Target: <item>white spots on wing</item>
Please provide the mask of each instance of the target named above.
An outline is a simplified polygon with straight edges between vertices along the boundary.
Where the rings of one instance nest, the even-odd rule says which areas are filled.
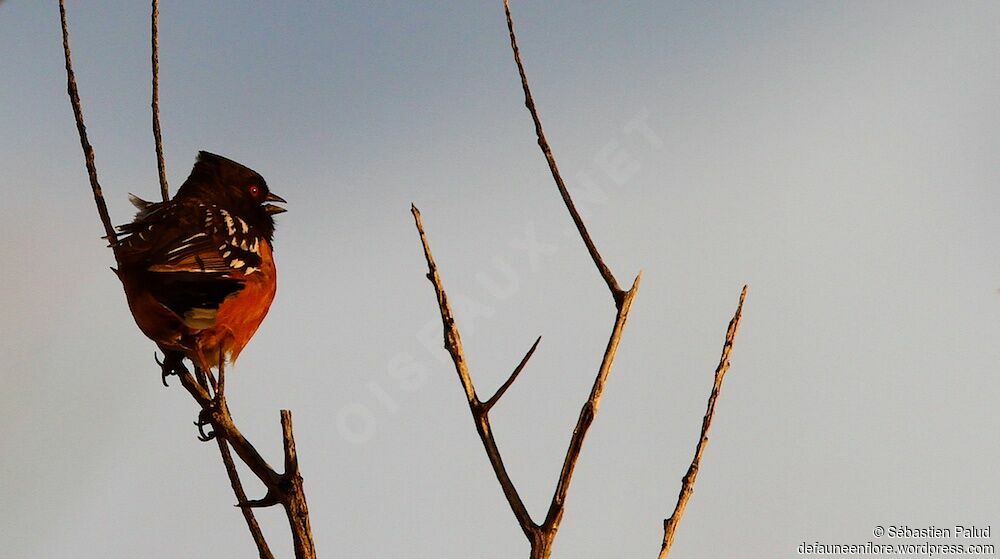
[[[246,239],[244,239],[244,240],[240,242],[239,247],[241,249],[244,251],[249,251],[249,245]]]
[[[232,237],[236,231],[234,225],[234,221],[232,217],[229,212],[224,209],[220,209],[220,212],[226,225],[228,234]],[[239,221],[242,223],[242,220]]]
[[[167,255],[171,255],[178,252],[182,251],[193,246],[193,243],[186,243],[171,249],[167,253]]]
[[[239,227],[239,230],[243,233],[248,233],[249,231],[249,227],[246,222],[237,216],[236,219],[238,223]]]
[[[199,232],[181,241],[183,243],[188,243],[193,240],[198,238],[205,237],[205,233]]]
[[[254,267],[247,267],[244,272],[247,275],[251,274],[257,271],[258,271],[258,269]]]
[[[242,260],[238,259],[233,259],[230,263],[232,267],[236,268],[240,268],[244,266],[245,264],[246,263]]]
[[[230,250],[227,250],[222,253],[223,258],[228,259],[232,254]]]

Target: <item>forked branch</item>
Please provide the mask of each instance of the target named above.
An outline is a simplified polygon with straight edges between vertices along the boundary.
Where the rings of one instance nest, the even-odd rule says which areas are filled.
[[[493,436],[488,413],[517,377],[537,345],[537,341],[508,379],[498,390],[496,394],[484,403],[479,400],[469,373],[457,326],[428,244],[419,212],[415,206],[411,208],[423,247],[429,271],[427,276],[434,286],[444,329],[444,340],[466,394],[466,398],[485,449],[498,480],[516,518],[531,546],[531,558],[536,559],[548,558],[563,515],[566,497],[575,467],[587,433],[599,408],[600,402],[641,277],[637,276],[628,292],[622,289],[599,253],[563,181],[550,146],[545,136],[529,86],[517,43],[508,1],[503,0],[512,51],[519,74],[527,108],[533,120],[538,144],[545,158],[562,199],[598,271],[608,286],[617,309],[615,321],[590,395],[583,406],[568,447],[558,481],[544,521],[541,525],[532,520],[506,470]]]
[[[428,269],[427,278],[433,284],[443,325],[445,347],[450,355],[466,395],[467,401],[481,439],[495,474],[515,517],[529,541],[533,542],[538,538],[539,527],[531,518],[517,490],[507,472],[493,436],[488,414],[489,410],[479,399],[469,373],[460,334],[456,325],[453,313],[445,291],[424,230],[420,212],[415,206],[411,205],[411,210],[421,241]],[[508,385],[514,380],[508,380]]]
[[[721,391],[723,381],[730,365],[730,356],[739,324],[742,316],[742,310],[748,287],[744,286],[741,292],[737,309],[728,326],[724,345],[718,366],[715,371],[714,382],[708,401],[706,413],[703,419],[700,436],[695,451],[693,459],[683,479],[677,502],[674,510],[670,517],[664,521],[664,537],[658,559],[666,559],[674,540],[676,529],[683,515],[693,490],[704,451],[708,441],[708,435],[715,412],[716,401]]]
[[[529,86],[517,41],[508,0],[503,1],[512,52],[518,70],[526,106],[533,120],[537,142],[547,162],[554,181],[568,211],[598,271],[607,285],[617,308],[614,324],[589,397],[582,407],[565,456],[559,478],[544,521],[540,524],[533,521],[506,470],[493,436],[488,413],[516,379],[538,344],[538,339],[507,380],[485,404],[478,398],[468,367],[457,326],[426,237],[420,213],[415,206],[411,208],[422,244],[429,271],[427,275],[434,287],[444,330],[444,344],[453,361],[486,452],[497,478],[518,522],[530,543],[532,559],[546,559],[551,555],[552,544],[560,525],[571,480],[587,433],[599,409],[601,400],[641,278],[641,272],[634,280],[630,289],[623,290],[601,256],[563,181],[551,148],[545,136],[540,118]],[[668,522],[661,558],[665,556],[675,528],[694,481],[714,407],[723,376],[729,365],[728,359],[746,291],[744,287],[737,313],[730,325],[727,341],[716,377],[716,387],[710,400],[696,457],[685,483],[678,509]]]
[[[296,559],[315,559],[315,549],[308,517],[308,511],[292,433],[291,413],[287,410],[281,410],[281,417],[285,458],[285,470],[281,474],[274,470],[237,428],[229,410],[224,391],[225,381],[224,368],[220,368],[219,381],[212,379],[210,372],[204,373],[215,388],[214,394],[210,394],[208,388],[197,381],[194,375],[181,365],[174,369],[182,385],[201,406],[200,421],[210,424],[212,429],[211,437],[224,440],[256,476],[266,488],[266,495],[261,499],[248,501],[233,467],[228,462],[226,466],[235,493],[261,557],[265,559],[272,557],[250,509],[280,504],[285,509],[292,533]],[[220,442],[220,451],[224,457],[229,454],[228,449]],[[197,368],[195,373],[202,374]]]

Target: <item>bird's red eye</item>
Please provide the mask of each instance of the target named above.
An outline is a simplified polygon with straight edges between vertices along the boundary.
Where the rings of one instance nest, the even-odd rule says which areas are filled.
[[[260,188],[257,184],[253,184],[248,187],[248,191],[252,197],[256,197],[260,194]]]

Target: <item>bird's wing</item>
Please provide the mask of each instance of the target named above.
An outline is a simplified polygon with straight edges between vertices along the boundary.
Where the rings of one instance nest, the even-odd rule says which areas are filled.
[[[263,242],[253,234],[243,221],[224,210],[211,205],[165,202],[142,205],[135,221],[118,229],[129,235],[122,240],[123,255],[138,267],[144,269],[144,285],[155,298],[194,328],[205,328],[214,324],[215,314],[224,300],[243,289],[246,276],[260,270],[259,243]]]

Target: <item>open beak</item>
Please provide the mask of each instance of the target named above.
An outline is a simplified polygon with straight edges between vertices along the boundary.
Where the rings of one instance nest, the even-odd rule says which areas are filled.
[[[285,212],[287,211],[287,209],[273,204],[268,203],[263,206],[267,213],[273,215]],[[265,200],[267,202],[271,202],[288,203],[283,198],[273,193],[269,193]]]

